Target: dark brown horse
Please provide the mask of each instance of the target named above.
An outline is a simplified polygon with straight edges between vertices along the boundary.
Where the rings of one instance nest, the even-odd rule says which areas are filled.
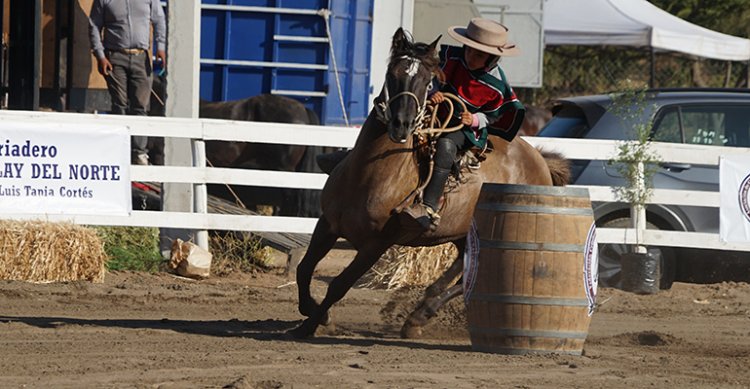
[[[224,141],[207,141],[206,146],[206,155],[211,164],[216,167],[287,171],[321,172],[315,163],[315,155],[322,152],[322,147],[296,145]],[[315,125],[319,124],[318,116],[300,102],[291,98],[269,94],[264,94],[238,100],[215,102],[200,101],[199,117],[206,118]],[[274,214],[290,216],[319,216],[320,191],[240,186],[233,186],[233,190],[247,206],[256,205],[269,205],[274,207]],[[208,189],[210,193],[232,200],[233,196],[224,185],[209,185]]]
[[[520,138],[509,143],[492,136],[494,149],[482,163],[480,170],[465,174],[463,183],[445,195],[441,224],[435,231],[419,232],[403,227],[397,212],[420,184],[420,165],[415,155],[414,132],[426,103],[427,87],[438,68],[438,59],[435,50],[438,40],[430,44],[414,43],[401,28],[393,36],[390,59],[384,87],[378,99],[382,104],[372,111],[362,128],[353,150],[333,169],[323,189],[322,198],[323,213],[316,224],[310,245],[297,270],[297,278],[300,313],[307,317],[300,326],[290,331],[296,338],[313,336],[318,326],[328,321],[328,311],[379,258],[391,245],[427,246],[453,242],[462,253],[482,183],[487,182],[553,185],[553,180],[550,168],[539,151]],[[332,248],[340,236],[346,238],[358,252],[348,266],[330,282],[325,298],[319,303],[312,298],[310,291],[311,278],[316,265]]]
[[[206,146],[206,158],[213,166],[264,170],[321,172],[315,161],[315,156],[323,151],[322,147],[313,146],[219,141],[207,141]],[[237,100],[213,102],[200,100],[199,117],[206,118],[247,121],[287,123],[313,125],[320,124],[317,114],[295,99],[271,94],[262,94],[257,96]],[[312,216],[316,217],[320,215],[320,191],[238,186],[234,186],[231,191],[224,185],[208,185],[209,193],[233,201],[235,193],[248,208],[260,204],[273,206],[277,214],[292,216]],[[166,77],[154,75],[152,85],[150,116],[165,116]],[[149,142],[149,156],[152,164],[163,165],[163,138],[150,137]]]

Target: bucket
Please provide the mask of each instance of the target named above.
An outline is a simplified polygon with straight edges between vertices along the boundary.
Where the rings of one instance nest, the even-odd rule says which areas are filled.
[[[476,263],[466,263],[464,271],[465,301],[472,348],[478,351],[507,354],[552,353],[581,355],[595,301],[597,277],[596,248],[593,214],[587,189],[577,188],[496,184],[483,184],[474,215],[479,248]]]

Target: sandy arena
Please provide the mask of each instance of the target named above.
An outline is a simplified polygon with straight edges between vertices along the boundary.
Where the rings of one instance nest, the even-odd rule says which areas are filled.
[[[600,289],[598,300],[603,303],[593,319],[583,356],[537,355],[513,356],[472,352],[460,301],[453,301],[428,328],[423,339],[405,341],[397,336],[405,314],[412,308],[421,291],[395,291],[354,289],[332,310],[335,327],[322,327],[316,339],[305,341],[290,340],[284,333],[302,319],[296,310],[296,287],[280,274],[240,275],[194,282],[167,274],[107,273],[104,284],[78,283],[42,284],[0,281],[1,388],[386,388],[694,388],[750,388],[750,285],[742,282],[705,285],[676,283],[671,290],[645,297],[610,289]],[[324,261],[313,286],[317,296],[322,296],[325,280],[339,268]]]

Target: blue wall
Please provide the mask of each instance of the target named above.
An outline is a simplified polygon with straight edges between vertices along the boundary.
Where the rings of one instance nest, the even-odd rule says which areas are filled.
[[[324,124],[332,125],[345,124],[339,97],[333,63],[331,59],[324,17],[309,12],[324,9],[331,9],[330,28],[344,103],[351,124],[362,124],[368,114],[370,49],[371,45],[373,0],[202,0],[203,5],[222,5],[248,7],[240,10],[225,10],[203,9],[201,23],[201,53],[200,94],[202,99],[214,101],[239,99],[265,93],[276,93],[298,99],[318,114]],[[252,63],[228,64],[205,63],[213,59],[248,61]],[[288,37],[315,37],[315,41],[298,41]],[[286,13],[284,9],[299,9],[301,13]],[[314,68],[299,68],[300,63]]]

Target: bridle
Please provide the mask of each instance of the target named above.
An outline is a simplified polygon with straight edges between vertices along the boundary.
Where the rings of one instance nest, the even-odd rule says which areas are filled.
[[[384,83],[380,100],[376,105],[376,111],[378,119],[384,123],[389,123],[391,116],[390,106],[395,100],[403,96],[408,96],[414,99],[417,107],[417,114],[414,122],[419,126],[423,121],[426,114],[427,96],[429,92],[429,88],[426,89],[424,97],[421,101],[417,95],[410,91],[402,91],[390,98],[388,87],[388,78],[391,74],[388,74]],[[411,60],[412,62],[405,72],[411,77],[417,74],[418,69],[422,64],[422,60],[406,55],[404,55],[397,58],[401,60]]]

